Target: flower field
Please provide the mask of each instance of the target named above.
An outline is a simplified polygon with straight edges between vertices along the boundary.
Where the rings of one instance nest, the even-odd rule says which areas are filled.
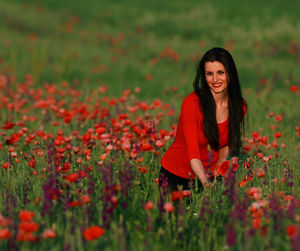
[[[90,1],[89,6],[79,0],[77,6],[70,1],[27,1],[12,0],[0,2],[0,15],[3,21],[0,25],[0,216],[0,250],[254,250],[299,250],[300,244],[300,150],[300,71],[300,36],[297,32],[300,22],[295,6],[287,6],[287,12],[278,13],[275,8],[282,7],[278,0],[271,6],[264,3],[258,11],[256,1],[240,7],[240,13],[235,13],[220,0],[218,5],[203,1],[191,1],[188,5],[175,0],[172,6],[155,1],[148,5],[133,2],[131,7],[124,0],[117,3]],[[232,156],[217,169],[222,178],[203,191],[178,191],[160,196],[158,184],[161,157],[174,139],[177,120],[183,98],[191,92],[196,64],[206,50],[215,46],[226,47],[235,59],[248,108],[242,153],[238,156]],[[211,32],[215,26],[228,32]]]

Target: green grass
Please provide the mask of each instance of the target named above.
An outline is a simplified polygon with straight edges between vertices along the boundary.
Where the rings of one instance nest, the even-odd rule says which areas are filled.
[[[68,183],[54,169],[49,150],[53,146],[51,139],[43,140],[38,136],[29,145],[25,144],[25,137],[40,130],[56,138],[59,129],[64,129],[64,137],[71,137],[71,145],[85,149],[80,138],[71,134],[77,129],[80,137],[97,123],[104,122],[108,129],[112,127],[110,119],[80,121],[80,116],[76,115],[70,124],[65,124],[55,111],[34,108],[35,99],[51,97],[57,102],[64,101],[60,109],[72,110],[71,103],[75,103],[77,108],[86,105],[88,113],[94,111],[96,104],[111,109],[111,119],[142,100],[150,104],[157,98],[171,107],[167,109],[159,108],[130,115],[130,119],[135,123],[150,122],[159,112],[164,113],[156,128],[171,131],[171,125],[176,124],[183,98],[192,91],[192,85],[197,63],[205,51],[213,47],[226,47],[232,54],[238,70],[244,96],[248,104],[245,137],[250,138],[254,130],[273,141],[275,132],[280,131],[283,136],[278,141],[279,149],[267,149],[263,146],[257,145],[265,156],[279,154],[268,163],[265,178],[255,178],[243,188],[237,188],[240,204],[249,197],[244,193],[252,186],[262,188],[262,198],[268,200],[272,193],[282,191],[299,199],[299,155],[300,141],[296,134],[295,127],[300,126],[299,95],[290,91],[290,86],[295,85],[299,88],[300,78],[299,68],[300,60],[299,8],[300,2],[290,3],[279,1],[214,1],[172,1],[172,3],[159,1],[88,1],[29,0],[25,2],[18,0],[6,1],[0,0],[0,76],[9,76],[9,84],[0,85],[0,143],[0,168],[1,186],[0,213],[13,220],[9,228],[13,234],[10,240],[0,240],[0,250],[9,250],[13,242],[21,250],[69,250],[123,249],[136,250],[241,250],[264,249],[289,250],[292,244],[285,231],[287,225],[295,223],[299,229],[299,205],[291,219],[286,216],[288,204],[283,199],[279,201],[283,208],[282,225],[277,231],[273,226],[278,221],[269,207],[270,216],[263,218],[262,226],[269,229],[264,237],[259,230],[250,238],[251,223],[250,202],[246,213],[248,222],[237,219],[231,220],[229,215],[237,210],[238,203],[231,203],[229,198],[223,194],[226,185],[222,182],[213,189],[194,195],[189,206],[184,206],[184,213],[159,213],[157,206],[159,195],[158,187],[154,181],[158,176],[161,157],[171,142],[158,149],[158,154],[144,152],[137,155],[144,158],[140,164],[147,167],[147,174],[138,171],[139,163],[115,148],[104,162],[112,168],[113,183],[121,185],[125,178],[121,175],[132,175],[130,188],[126,196],[120,191],[114,193],[119,201],[113,213],[111,223],[104,236],[95,241],[85,241],[82,236],[82,230],[92,225],[104,225],[103,212],[106,204],[103,190],[107,183],[104,172],[110,170],[106,165],[98,167],[99,156],[105,152],[106,145],[99,140],[91,148],[91,161],[86,160],[83,153],[75,154],[73,150],[61,160],[59,166],[66,162],[71,163],[71,173],[85,170],[89,165],[94,167],[87,178],[80,178],[77,183]],[[57,235],[55,239],[41,240],[37,243],[15,241],[19,222],[18,215],[23,208],[35,212],[34,220],[40,225],[39,235],[47,228],[54,229]],[[8,152],[10,145],[6,142],[13,133],[18,133],[22,126],[6,131],[2,128],[8,119],[14,123],[24,120],[22,115],[37,116],[35,121],[26,121],[25,126],[28,130],[14,147],[20,162],[15,162]],[[48,182],[53,174],[58,190],[62,190],[62,198],[53,201],[52,212],[42,215],[45,200],[43,186]],[[244,178],[250,171],[241,167],[248,158],[252,164],[251,171],[266,165],[251,153],[240,157],[240,167],[236,175],[236,183]],[[80,194],[87,194],[91,180],[94,184],[94,191],[89,193],[92,203],[74,208],[66,207],[66,202],[77,200]],[[101,100],[104,96],[119,98],[126,88],[132,91],[126,102],[110,107]],[[288,161],[293,173],[293,188],[285,183],[273,183],[273,178],[284,179],[284,161]],[[226,245],[226,230],[231,222],[236,232],[236,243],[231,248]],[[168,47],[180,56],[176,62],[171,57],[161,58],[160,54]],[[24,98],[28,103],[19,109],[9,110],[5,102],[6,97],[16,108]],[[33,84],[21,89],[28,73],[33,77]],[[154,201],[154,209],[146,212],[143,207],[147,201]],[[58,91],[52,94],[46,91],[46,84],[56,86]],[[36,157],[36,169],[27,166],[31,156]],[[106,94],[99,94],[98,88],[106,84],[109,88]],[[275,117],[269,117],[270,112],[283,116],[282,122],[276,122]],[[14,167],[6,169],[1,168],[2,164],[10,160]],[[44,150],[44,156],[36,156],[38,148]],[[210,212],[200,216],[203,205]],[[120,138],[123,134],[111,130],[112,135]],[[173,116],[168,115],[170,108],[176,110]],[[79,156],[83,158],[82,164],[75,162]],[[133,92],[135,87],[142,88],[140,93]],[[39,197],[43,198],[40,204],[33,202]],[[147,134],[143,139],[148,142],[151,136]],[[152,80],[145,80],[148,73],[152,76]],[[52,125],[53,121],[59,121],[57,128]],[[81,91],[79,96],[74,95],[74,90]],[[268,84],[262,85],[262,79],[267,79]],[[275,131],[270,130],[270,125],[276,125]],[[286,144],[286,148],[281,147],[282,142]],[[32,175],[34,169],[39,175]],[[210,197],[207,205],[205,197]],[[267,217],[271,222],[264,222]],[[65,80],[69,85],[63,86]],[[150,223],[152,229],[147,231]],[[67,91],[60,95],[59,91]]]

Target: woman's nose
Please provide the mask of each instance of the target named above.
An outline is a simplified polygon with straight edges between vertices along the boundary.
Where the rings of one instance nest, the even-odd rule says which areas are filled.
[[[217,82],[218,79],[217,74],[213,74],[213,81],[216,82]]]

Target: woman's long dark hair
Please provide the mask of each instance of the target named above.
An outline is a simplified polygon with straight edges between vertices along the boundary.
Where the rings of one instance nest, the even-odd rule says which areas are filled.
[[[211,147],[217,151],[219,148],[219,139],[217,122],[216,117],[216,104],[205,77],[205,63],[217,61],[223,64],[227,73],[228,89],[227,87],[228,99],[229,122],[228,139],[228,143],[231,155],[238,155],[242,144],[241,135],[244,129],[244,121],[243,106],[247,106],[242,96],[237,70],[233,59],[230,53],[226,50],[222,48],[213,48],[207,51],[200,61],[198,65],[196,74],[193,85],[194,86],[194,90],[198,96],[200,101],[200,105],[203,115],[203,119],[204,133]]]

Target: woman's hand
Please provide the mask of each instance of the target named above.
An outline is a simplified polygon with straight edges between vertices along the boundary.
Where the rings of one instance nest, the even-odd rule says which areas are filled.
[[[202,184],[204,188],[205,189],[209,189],[213,184],[208,182],[203,184]]]
[[[196,176],[200,181],[203,186],[206,186],[206,184],[209,184],[208,180],[207,180],[203,166],[200,159],[192,159],[190,162],[191,167]]]

